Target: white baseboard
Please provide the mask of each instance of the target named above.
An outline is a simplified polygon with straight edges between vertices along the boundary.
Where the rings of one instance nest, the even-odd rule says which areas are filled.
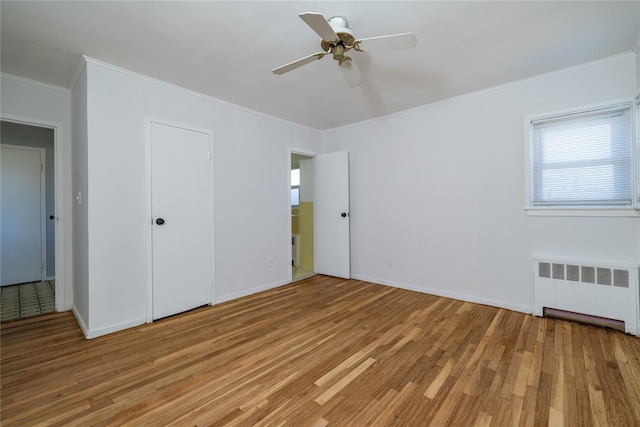
[[[78,312],[75,306],[72,306],[71,310],[75,317],[85,337],[86,338],[88,334],[88,328],[85,323],[84,321]]]
[[[88,339],[90,339],[116,332],[147,323],[146,322],[146,317],[140,317],[142,318],[135,319],[109,326],[92,330],[89,330],[85,337]]]
[[[474,303],[482,304],[529,314],[533,311],[531,307],[512,304],[502,301],[491,300],[471,295],[445,291],[421,286],[361,275],[352,275],[353,279],[360,280],[372,283],[428,294]],[[72,310],[85,337],[90,339],[129,328],[141,325],[147,322],[145,317],[139,318],[102,328],[91,330],[87,327],[85,322],[77,311],[74,305]],[[215,304],[226,302],[289,284],[290,282],[285,280],[266,284],[246,290],[222,296],[216,298]]]
[[[141,318],[132,320],[101,328],[91,330],[87,326],[84,320],[79,314],[75,306],[73,306],[72,311],[86,339],[96,338],[100,336],[116,332],[133,327],[138,326],[145,323],[145,318]]]
[[[225,302],[229,301],[260,292],[268,290],[285,285],[289,284],[289,281],[279,281],[263,285],[247,290],[226,295],[217,297],[215,302],[216,304]]]
[[[454,299],[469,302],[481,304],[510,310],[530,314],[532,313],[532,307],[513,304],[502,301],[491,300],[471,295],[445,291],[431,288],[398,282],[361,275],[352,275],[352,278],[382,285],[389,286],[412,291]]]
[[[75,306],[72,306],[72,311],[86,339],[90,339],[144,324],[146,323],[146,317],[139,318],[97,329],[89,329],[84,320],[78,312]],[[216,298],[216,304],[232,300],[285,285],[291,283],[288,281],[279,281],[252,288],[244,291],[231,294]]]

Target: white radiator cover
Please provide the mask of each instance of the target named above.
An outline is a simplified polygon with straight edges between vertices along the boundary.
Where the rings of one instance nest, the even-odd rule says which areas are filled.
[[[640,303],[638,265],[604,262],[589,260],[573,260],[534,256],[532,260],[533,290],[533,315],[542,316],[544,307],[622,321],[625,325],[625,332],[640,337]]]

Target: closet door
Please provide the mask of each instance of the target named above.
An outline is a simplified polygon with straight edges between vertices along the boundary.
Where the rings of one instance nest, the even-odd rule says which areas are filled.
[[[314,180],[314,249],[315,257],[314,266],[317,273],[350,279],[350,236],[349,189],[349,162],[348,151],[318,155],[313,158]]]
[[[212,170],[211,137],[206,133],[151,121],[151,168],[152,256],[152,292],[153,320],[212,303],[212,192],[210,175]]]

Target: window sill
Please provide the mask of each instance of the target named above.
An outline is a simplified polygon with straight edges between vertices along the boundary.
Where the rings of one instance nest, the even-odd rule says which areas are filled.
[[[544,207],[526,207],[525,210],[528,216],[545,216],[568,217],[631,217],[635,218],[640,217],[640,210],[633,208],[568,208],[564,207],[560,208]]]

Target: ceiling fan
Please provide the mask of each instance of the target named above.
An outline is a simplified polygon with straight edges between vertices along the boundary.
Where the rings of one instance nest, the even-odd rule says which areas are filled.
[[[351,49],[359,52],[390,49],[401,49],[412,48],[417,44],[417,39],[414,33],[406,33],[360,39],[356,40],[352,32],[349,28],[345,18],[338,16],[333,17],[328,20],[320,13],[307,12],[297,15],[322,38],[321,43],[322,52],[315,53],[272,70],[274,74],[280,75],[293,70],[311,62],[321,59],[326,55],[331,54],[338,64],[349,86],[354,87],[362,83],[363,78],[352,58],[344,54]]]

